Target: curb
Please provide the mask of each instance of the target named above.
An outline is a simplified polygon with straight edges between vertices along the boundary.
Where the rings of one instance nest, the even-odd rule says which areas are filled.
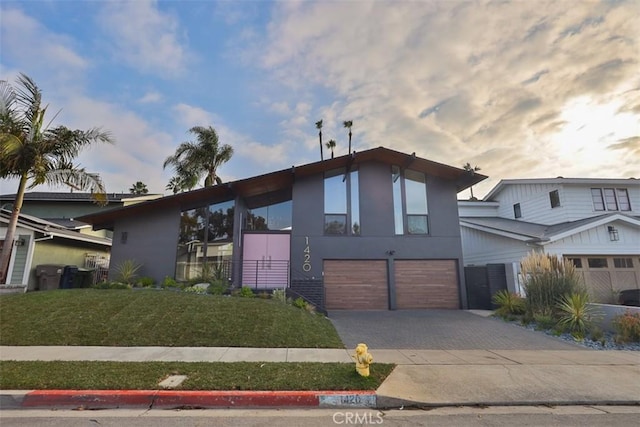
[[[376,408],[377,400],[376,391],[186,391],[164,390],[36,390],[20,393],[13,393],[9,396],[1,392],[5,402],[9,400],[14,404],[2,405],[4,409],[47,408],[55,409],[62,408],[103,409],[134,408],[163,409],[190,408],[242,408],[265,407],[310,407],[333,408],[349,407],[362,408]]]

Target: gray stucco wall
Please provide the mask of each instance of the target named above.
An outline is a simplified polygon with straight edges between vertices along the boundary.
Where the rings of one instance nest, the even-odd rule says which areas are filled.
[[[462,254],[455,184],[435,177],[427,176],[427,186],[430,236],[407,235],[395,236],[393,212],[393,199],[390,166],[382,163],[369,163],[359,165],[360,185],[360,210],[361,236],[325,236],[323,227],[324,223],[324,181],[322,175],[296,180],[293,190],[293,225],[291,241],[291,263],[292,277],[322,278],[323,259],[388,259],[392,257],[386,251],[395,251],[392,259],[458,259],[458,270],[459,284],[464,282]],[[304,255],[308,237],[311,259],[311,268],[309,272],[303,272]],[[466,289],[460,285],[462,307],[466,307]]]
[[[138,272],[138,276],[148,276],[154,278],[159,285],[166,276],[174,277],[177,245],[179,234],[180,210],[177,208],[159,210],[153,213],[142,216],[125,218],[120,220],[115,224],[112,247],[112,254],[110,262],[109,279],[115,279],[117,267],[125,260],[132,259],[141,264],[141,268]],[[126,244],[122,240],[122,235],[125,231],[127,235]]]

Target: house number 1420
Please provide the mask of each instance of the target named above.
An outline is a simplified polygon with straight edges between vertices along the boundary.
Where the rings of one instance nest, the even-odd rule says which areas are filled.
[[[311,271],[312,268],[311,263],[310,252],[309,237],[305,235],[305,247],[303,251],[303,263],[302,267],[303,271],[307,272]]]

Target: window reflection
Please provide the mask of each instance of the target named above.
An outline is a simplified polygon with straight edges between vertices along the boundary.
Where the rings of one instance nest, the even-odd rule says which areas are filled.
[[[325,234],[344,235],[360,235],[359,189],[358,171],[354,170],[347,174],[345,169],[336,169],[325,173],[324,186],[324,216],[325,220],[324,229]]]
[[[427,200],[426,177],[424,173],[411,170],[404,170],[404,178],[399,166],[392,166],[392,182],[394,213],[395,235],[404,235],[405,219],[406,214],[406,226],[408,234],[428,234],[428,211]]]
[[[278,230],[284,230],[291,229],[292,219],[292,201],[286,201],[284,202],[249,210],[248,209],[247,215],[245,229],[255,231]]]
[[[176,266],[176,280],[185,281],[197,278],[205,278],[217,275],[221,278],[228,278],[233,246],[234,202],[228,201],[204,207],[183,211],[180,220],[180,230],[177,249]]]

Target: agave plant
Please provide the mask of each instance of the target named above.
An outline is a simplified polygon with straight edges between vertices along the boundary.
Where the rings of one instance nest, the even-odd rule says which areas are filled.
[[[499,307],[496,311],[498,315],[505,317],[509,315],[517,315],[525,313],[525,299],[516,294],[505,290],[500,290],[493,296],[492,301]]]
[[[598,314],[594,308],[589,303],[589,296],[585,293],[581,292],[564,295],[560,300],[557,305],[559,313],[558,325],[565,327],[573,336],[580,339],[584,338],[585,333]]]

